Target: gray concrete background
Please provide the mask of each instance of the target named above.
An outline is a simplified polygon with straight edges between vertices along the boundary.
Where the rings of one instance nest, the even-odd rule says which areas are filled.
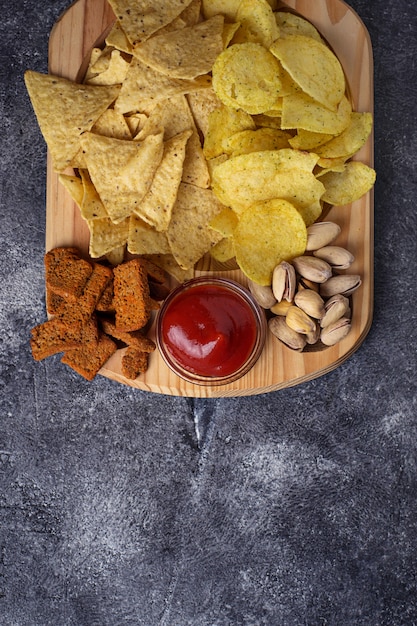
[[[48,36],[52,25],[66,7],[68,0],[16,0],[3,6],[0,33],[0,167],[1,171],[0,392],[0,624],[9,626],[410,626],[417,623],[416,500],[417,436],[416,391],[416,108],[417,4],[408,0],[350,0],[349,4],[359,13],[370,31],[375,54],[375,154],[378,179],[375,190],[375,310],[373,326],[363,345],[347,362],[328,375],[295,388],[249,398],[204,400],[158,396],[128,388],[101,377],[89,384],[61,364],[58,357],[36,364],[31,358],[28,341],[30,329],[45,317],[43,272],[45,181],[45,149],[21,78],[26,67],[46,72]]]

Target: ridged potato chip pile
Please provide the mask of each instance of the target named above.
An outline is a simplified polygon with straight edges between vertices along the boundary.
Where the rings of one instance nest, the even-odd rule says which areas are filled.
[[[280,262],[301,255],[305,250],[308,226],[320,218],[324,205],[347,205],[365,194],[375,183],[375,171],[362,162],[350,160],[366,142],[372,130],[372,113],[352,111],[342,66],[313,25],[294,13],[278,10],[274,0],[145,0],[137,4],[129,0],[108,0],[117,18],[102,47],[93,48],[83,83],[27,70],[25,84],[59,179],[71,195],[90,231],[89,253],[92,258],[106,257],[116,265],[129,255],[146,255],[181,281],[193,275],[196,263],[209,252],[218,263],[234,258],[246,277],[262,285],[270,284],[273,268]]]

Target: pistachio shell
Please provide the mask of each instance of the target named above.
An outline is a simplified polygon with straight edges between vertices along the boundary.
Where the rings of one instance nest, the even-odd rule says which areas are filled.
[[[277,301],[274,295],[270,286],[265,286],[257,284],[253,281],[249,280],[248,285],[249,290],[255,299],[261,307],[265,309],[269,309],[276,304]]]
[[[355,291],[361,284],[361,278],[359,275],[347,274],[342,275],[335,275],[330,278],[320,286],[320,293],[325,299],[337,294],[349,295]]]
[[[329,263],[333,268],[341,270],[349,268],[355,260],[354,256],[346,249],[342,247],[338,246],[325,246],[313,252],[314,256],[322,259]]]
[[[305,336],[298,333],[289,327],[286,322],[285,318],[281,316],[277,316],[270,319],[268,323],[269,328],[275,337],[291,349],[301,352],[306,344],[306,340]]]
[[[303,289],[295,295],[294,300],[295,304],[308,315],[316,319],[321,319],[325,312],[324,301],[320,295],[315,291],[311,289]]]
[[[305,255],[294,258],[292,262],[296,270],[302,277],[317,283],[323,283],[329,279],[332,275],[332,268],[326,261],[312,256]]]
[[[289,302],[285,300],[280,301],[282,302],[278,302],[270,308],[270,311],[276,315],[281,315],[285,316],[290,306],[292,306],[293,302]]]
[[[342,317],[350,317],[349,312],[349,301],[346,297],[341,294],[336,294],[327,300],[324,307],[325,311],[324,315],[320,322],[321,327],[324,328],[334,323]]]
[[[335,345],[337,343],[347,336],[351,329],[351,324],[350,319],[343,317],[329,326],[323,329],[322,329],[320,337],[323,344],[329,346]]]
[[[296,306],[291,306],[288,310],[287,314],[285,319],[288,326],[297,332],[302,334],[306,334],[314,331],[315,327],[315,322],[302,310]]]
[[[296,285],[296,274],[293,265],[285,261],[283,261],[274,268],[272,279],[272,290],[277,302],[281,302],[283,299],[289,301],[293,301]]]
[[[340,226],[333,222],[327,221],[329,222],[317,222],[311,225],[307,229],[307,238],[306,251],[313,251],[328,245],[340,234],[341,230]]]

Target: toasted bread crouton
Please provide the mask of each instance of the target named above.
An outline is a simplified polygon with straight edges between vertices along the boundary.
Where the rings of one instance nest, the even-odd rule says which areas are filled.
[[[136,258],[118,266],[114,267],[114,303],[116,324],[117,330],[130,331],[138,330],[142,328],[146,325],[150,318],[150,301],[149,286],[147,277],[147,273],[140,259]]]
[[[46,253],[44,258],[46,287],[64,298],[77,299],[82,293],[85,285],[93,270],[92,265],[85,260],[80,258],[78,248],[71,248],[59,247],[53,249]]]
[[[47,313],[54,316],[65,303],[67,300],[55,292],[50,288],[46,287],[46,307]]]
[[[32,329],[30,342],[33,358],[38,361],[54,354],[78,347],[87,341],[94,344],[98,339],[98,330],[96,317],[92,317],[83,328],[73,328],[56,317],[37,326]]]
[[[101,322],[101,326],[104,332],[114,338],[124,343],[128,346],[134,347],[142,352],[152,352],[156,349],[156,345],[153,340],[149,338],[140,330],[127,332],[119,330],[112,321],[103,319]]]
[[[113,281],[113,276],[107,285],[99,299],[96,305],[96,309],[98,312],[109,313],[114,313],[114,309],[113,300],[114,296]]]
[[[166,275],[164,270],[150,260],[142,257],[141,261],[143,265],[150,280],[157,283],[163,284],[166,279]]]
[[[79,374],[89,381],[93,380],[101,368],[117,349],[116,343],[109,337],[103,333],[100,335],[97,343],[91,342],[84,343],[82,346],[66,351],[62,357],[61,362],[67,365]]]
[[[136,348],[129,346],[124,353],[121,360],[122,374],[127,378],[133,380],[137,378],[142,373],[146,372],[148,365],[148,361],[149,353],[140,351]]]

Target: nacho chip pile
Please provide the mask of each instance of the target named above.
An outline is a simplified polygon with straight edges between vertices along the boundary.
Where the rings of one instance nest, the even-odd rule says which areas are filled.
[[[345,78],[339,61],[312,25],[294,13],[277,11],[275,0],[140,0],[108,0],[117,18],[102,47],[93,49],[83,84],[27,70],[25,77],[27,88],[58,177],[78,206],[90,232],[89,254],[93,258],[106,256],[115,264],[122,261],[126,250],[133,255],[147,255],[181,281],[192,275],[195,264],[208,252],[221,262],[234,257],[248,278],[264,283],[270,279],[269,268],[291,255],[301,254],[307,226],[320,217],[324,202],[337,204],[353,202],[373,185],[375,172],[362,163],[354,166],[349,160],[364,145],[372,129],[372,114],[354,112],[346,95]]]

